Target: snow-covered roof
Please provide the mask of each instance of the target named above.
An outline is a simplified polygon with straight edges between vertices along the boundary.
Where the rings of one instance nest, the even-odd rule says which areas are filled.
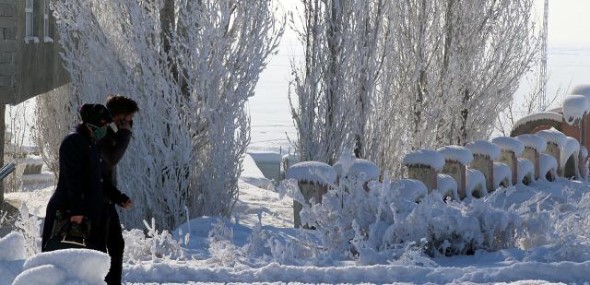
[[[510,184],[512,180],[512,172],[511,168],[507,164],[498,162],[494,162],[493,168],[494,174],[494,185],[495,187],[499,187],[503,180],[508,180]]]
[[[533,163],[529,160],[528,159],[518,158],[517,169],[518,180],[519,182],[523,181],[524,177],[528,175],[531,175],[534,180],[534,167]]]
[[[364,159],[355,159],[346,167],[345,164],[347,164],[339,160],[334,164],[334,168],[338,176],[342,176],[343,168],[347,168],[346,171],[347,175],[358,176],[364,175],[365,180],[377,180],[380,175],[380,171],[378,166],[374,163],[368,160]]]
[[[566,122],[571,125],[580,119],[589,111],[590,105],[589,99],[583,95],[567,95],[564,99],[562,108],[563,112],[563,116]]]
[[[468,165],[473,160],[473,156],[472,152],[468,149],[464,147],[460,146],[453,145],[451,146],[446,146],[438,149],[437,152],[443,156],[445,160],[452,161],[456,161],[464,165]]]
[[[554,128],[550,128],[552,129],[539,131],[535,134],[543,138],[548,142],[554,143],[555,144],[559,147],[561,148],[566,141],[566,135],[559,131]]]
[[[539,171],[542,178],[545,178],[545,175],[550,171],[554,172],[554,174],[557,170],[557,160],[553,156],[543,153],[541,153],[539,157]]]
[[[565,165],[570,156],[575,155],[577,160],[577,155],[580,149],[580,145],[577,139],[568,136],[567,138],[566,136],[566,142],[562,147],[560,151],[561,151],[561,157],[560,161],[561,165]]]
[[[486,156],[493,160],[497,160],[500,155],[500,149],[494,144],[484,140],[479,140],[472,142],[468,143],[465,147],[469,149],[475,155],[481,155]]]
[[[514,152],[516,156],[521,156],[524,151],[524,144],[520,141],[514,138],[510,137],[497,137],[491,140],[496,145],[501,149],[506,151],[510,151]]]
[[[300,162],[293,165],[287,170],[286,177],[288,179],[293,179],[304,182],[309,182],[321,184],[331,184],[335,183],[336,179],[336,173],[333,167],[325,163],[316,161],[306,161],[304,162]]]
[[[547,119],[558,122],[562,122],[563,119],[563,115],[559,113],[555,112],[549,112],[544,112],[534,113],[526,116],[520,119],[514,124],[513,129],[515,129],[520,126],[521,126],[530,122],[546,119]]]
[[[547,144],[546,140],[543,137],[531,134],[524,134],[516,137],[516,140],[517,139],[523,143],[525,147],[529,147],[537,150],[537,152],[542,152],[546,150]]]
[[[413,166],[420,165],[429,166],[434,169],[438,171],[442,170],[445,162],[443,156],[436,151],[432,150],[424,149],[426,150],[420,150],[408,153],[404,158],[403,164],[407,166]]]

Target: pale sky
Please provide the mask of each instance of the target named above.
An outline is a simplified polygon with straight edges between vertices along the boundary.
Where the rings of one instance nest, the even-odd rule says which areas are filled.
[[[575,46],[590,46],[590,0],[549,0],[549,44],[552,46],[574,45]],[[541,11],[544,0],[537,0],[540,7],[539,11]]]
[[[549,44],[553,46],[556,45],[560,46],[564,45],[585,46],[590,46],[590,0],[549,0],[550,9],[549,20]],[[300,1],[298,0],[276,0],[285,10],[292,10]],[[544,0],[535,0],[537,3],[537,12],[540,24],[542,20],[542,12]]]

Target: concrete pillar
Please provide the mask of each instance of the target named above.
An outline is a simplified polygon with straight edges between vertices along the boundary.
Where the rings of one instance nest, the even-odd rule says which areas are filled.
[[[563,168],[561,164],[561,152],[560,147],[556,144],[552,142],[547,142],[547,147],[544,153],[548,154],[552,156],[556,159],[557,163],[557,175],[562,176],[563,176]]]
[[[323,195],[327,192],[327,186],[309,182],[299,182],[299,188],[306,202],[311,206],[312,201],[317,203],[321,203]],[[299,202],[295,201],[293,202],[294,218],[294,226],[297,228],[301,227],[305,228],[309,228],[308,224],[302,225],[301,220],[300,213],[302,209],[302,205]]]
[[[536,180],[540,179],[540,171],[539,158],[539,154],[535,148],[530,147],[526,146],[524,151],[523,154],[523,158],[527,159],[533,163],[535,171],[534,174]]]
[[[408,178],[418,180],[424,183],[428,189],[429,193],[433,190],[438,188],[437,177],[437,172],[432,168],[428,166],[420,165],[408,165]]]
[[[424,149],[416,151],[406,154],[403,161],[403,165],[407,167],[408,171],[408,178],[422,181],[427,186],[429,193],[438,187],[437,175],[442,169],[444,167],[445,161],[444,157],[439,153],[437,151]]]
[[[458,194],[460,199],[464,199],[466,195],[466,166],[457,161],[449,160],[445,160],[445,165],[441,173],[449,175],[454,178],[457,183],[458,187]]]
[[[518,160],[516,155],[513,151],[507,150],[502,150],[500,155],[499,162],[505,163],[507,165],[511,168],[512,172],[512,185],[515,185],[520,182],[518,180],[518,175],[517,171],[518,167]]]
[[[314,161],[307,161],[294,164],[287,170],[286,179],[293,179],[298,182],[298,186],[306,204],[311,205],[311,203],[321,203],[323,195],[328,192],[328,188],[336,182],[336,173],[333,167],[325,163]],[[294,216],[294,223],[295,227],[308,227],[308,225],[302,225],[300,215],[302,208],[302,204],[295,200],[293,204]]]
[[[495,191],[494,184],[493,162],[489,156],[478,154],[473,154],[474,158],[469,167],[478,170],[485,176],[486,180],[486,186],[489,192]]]

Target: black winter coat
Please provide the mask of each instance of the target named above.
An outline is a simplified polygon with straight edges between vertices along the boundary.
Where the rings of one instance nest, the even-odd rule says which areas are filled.
[[[103,160],[103,176],[105,180],[105,194],[110,201],[115,204],[121,205],[128,201],[129,197],[119,191],[117,187],[116,172],[116,165],[122,158],[129,144],[132,134],[131,130],[121,129],[115,132],[110,128],[108,129],[107,135],[98,143]]]
[[[57,187],[49,202],[47,207],[42,239],[43,246],[50,237],[56,212],[60,210],[71,216],[82,215],[88,218],[93,226],[88,241],[102,250],[105,234],[100,232],[96,226],[101,224],[106,208],[106,198],[104,192],[102,163],[103,163],[98,145],[92,140],[89,130],[83,125],[78,125],[75,130],[64,138],[59,148],[59,174]]]

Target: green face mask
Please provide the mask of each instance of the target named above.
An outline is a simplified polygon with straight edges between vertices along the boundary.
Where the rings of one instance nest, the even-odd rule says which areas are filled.
[[[93,138],[97,141],[98,141],[105,137],[107,133],[107,127],[106,125],[102,127],[98,127],[89,124],[93,130],[92,132]]]

